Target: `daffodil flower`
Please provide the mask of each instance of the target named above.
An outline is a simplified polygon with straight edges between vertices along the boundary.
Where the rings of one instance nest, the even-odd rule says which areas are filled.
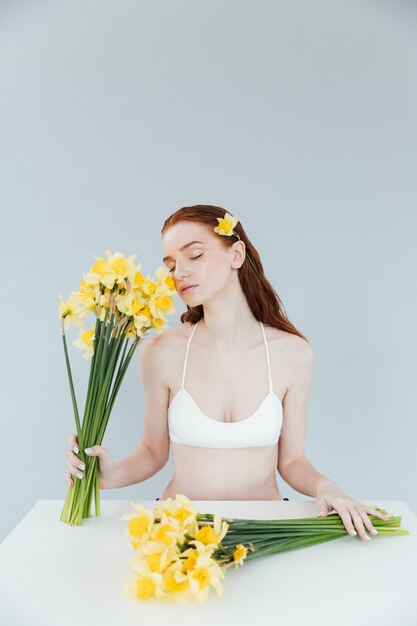
[[[77,296],[75,292],[72,292],[66,302],[64,302],[62,294],[59,294],[60,300],[59,309],[59,313],[63,321],[65,330],[66,330],[72,325],[78,326],[82,326],[82,319],[80,313],[81,310],[79,298]]]
[[[94,329],[86,330],[80,329],[78,338],[72,341],[72,345],[83,350],[84,350],[83,357],[84,359],[88,360],[92,358],[94,350],[94,342],[95,334]]]
[[[224,218],[216,218],[219,223],[213,230],[220,235],[224,235],[228,236],[236,234],[234,231],[234,228],[239,221],[237,217],[230,214],[226,211]]]

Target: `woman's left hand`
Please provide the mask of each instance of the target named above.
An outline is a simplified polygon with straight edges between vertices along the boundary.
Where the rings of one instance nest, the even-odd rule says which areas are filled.
[[[365,527],[371,534],[376,535],[377,531],[373,526],[371,521],[368,516],[368,513],[383,520],[388,520],[389,516],[382,513],[365,504],[351,498],[342,492],[340,488],[336,485],[328,485],[317,491],[315,500],[319,516],[325,517],[334,509],[339,515],[348,533],[352,535],[359,535],[362,540],[367,541],[371,539],[365,532]]]

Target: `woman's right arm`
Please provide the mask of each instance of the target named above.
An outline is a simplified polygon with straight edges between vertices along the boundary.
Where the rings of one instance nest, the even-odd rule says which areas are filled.
[[[99,445],[92,446],[93,452],[87,456],[99,456],[99,484],[101,489],[108,489],[128,486],[142,482],[156,474],[166,463],[169,457],[169,439],[167,413],[169,394],[169,390],[167,374],[168,360],[166,353],[166,343],[163,333],[145,340],[140,350],[140,360],[141,378],[145,394],[144,429],[142,440],[126,459],[118,463],[114,463],[109,451]],[[67,454],[67,464],[69,471],[67,478],[68,484],[73,484],[72,474],[80,470],[76,467],[81,461],[73,450],[74,446],[78,446],[77,437],[73,435],[69,436],[70,450]]]

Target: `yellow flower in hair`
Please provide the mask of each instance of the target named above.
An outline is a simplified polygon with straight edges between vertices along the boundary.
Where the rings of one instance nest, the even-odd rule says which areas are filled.
[[[214,227],[214,232],[215,232],[221,235],[231,236],[236,234],[233,229],[239,221],[237,217],[233,216],[226,211],[224,218],[216,218],[219,222],[218,226]]]
[[[233,216],[226,211],[224,218],[215,218],[219,221],[218,226],[214,227],[213,231],[223,236],[224,235],[228,236],[235,235],[240,241],[241,239],[240,235],[234,231],[234,227],[235,227],[239,220],[236,216]],[[258,272],[250,256],[245,247],[245,254],[249,261],[255,273],[259,276]]]

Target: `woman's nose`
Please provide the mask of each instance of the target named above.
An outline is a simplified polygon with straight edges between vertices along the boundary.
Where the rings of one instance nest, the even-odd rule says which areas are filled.
[[[174,271],[174,275],[177,280],[182,280],[186,279],[189,275],[189,271],[186,266],[177,262],[177,264]]]

